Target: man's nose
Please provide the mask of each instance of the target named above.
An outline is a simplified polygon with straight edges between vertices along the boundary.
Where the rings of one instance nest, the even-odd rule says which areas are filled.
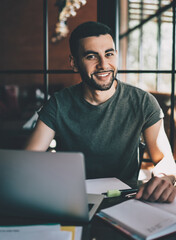
[[[104,57],[99,57],[97,67],[99,69],[107,69],[108,67],[108,60]]]

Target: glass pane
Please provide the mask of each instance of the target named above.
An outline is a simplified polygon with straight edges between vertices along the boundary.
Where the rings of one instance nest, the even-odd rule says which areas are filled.
[[[130,73],[132,74],[127,74],[126,80],[127,78],[126,82],[130,84],[138,87],[146,91],[155,91],[156,87],[156,83],[155,78],[156,80],[156,74],[150,73],[148,73],[144,74],[146,73],[141,74],[135,73]],[[122,79],[123,75],[124,74],[119,74],[119,79]]]
[[[69,46],[69,36],[72,31],[75,27],[83,22],[88,21],[97,21],[97,1],[89,1],[84,5],[82,5],[80,0],[80,8],[75,10],[76,15],[68,17],[67,22],[68,32],[65,37],[61,39],[61,40],[54,43],[52,41],[53,36],[56,36],[56,30],[55,30],[57,22],[59,18],[58,9],[56,6],[56,0],[49,0],[48,2],[48,6],[49,30],[49,68],[52,69],[70,69],[69,58],[70,51]],[[60,1],[63,2],[65,1]]]
[[[127,69],[134,69],[132,70],[137,69],[135,70],[139,69],[139,50],[138,52],[139,46],[139,38],[140,32],[138,28],[137,30],[136,30],[131,33],[130,32],[129,41],[128,49],[127,62]]]
[[[0,81],[0,120],[1,122],[0,129],[20,129],[26,121],[28,121],[31,116],[39,109],[44,100],[43,83],[43,76],[39,74],[40,75],[29,74],[23,75],[7,75],[6,76],[0,75],[1,80]],[[18,120],[18,124],[16,123]],[[5,79],[8,78],[8,82],[7,79]],[[37,81],[34,80],[37,79]]]
[[[168,22],[163,22],[161,25],[161,57],[160,59],[161,69],[166,70],[171,70],[172,66],[172,24]]]
[[[49,77],[49,93],[50,95],[54,93],[54,92],[59,90],[65,87],[69,87],[70,86],[78,83],[81,82],[81,79],[79,74],[78,73],[75,73],[71,74],[50,74]]]
[[[140,78],[139,87],[143,89],[143,90],[150,91],[155,91],[156,89],[156,74],[150,73],[146,74],[140,74]]]
[[[17,69],[41,69],[43,62],[43,22],[43,1],[41,0],[36,1],[35,4],[30,0],[20,1],[11,1],[1,0],[0,7],[0,44],[0,70]]]
[[[150,21],[143,25],[143,35],[142,42],[143,40],[142,47],[143,64],[142,69],[145,70],[149,70],[155,69],[157,68],[156,64],[157,56],[157,23],[153,21]]]
[[[24,75],[18,74],[2,75],[1,73],[0,78],[0,148],[15,149],[20,149],[24,148],[26,142],[30,132],[34,126],[36,122],[37,116],[36,112],[42,105],[44,101],[43,84],[43,76],[40,74],[28,74]]]
[[[1,121],[0,129],[6,128],[6,126],[12,128],[16,128],[16,121],[20,121],[19,122],[18,126],[22,127],[25,122],[28,121],[31,116],[40,108],[44,101],[44,84],[43,75],[41,74],[0,74],[0,123]],[[79,74],[50,74],[48,78],[49,80],[49,93],[50,95],[56,91],[69,86],[79,83],[81,80]],[[12,123],[15,122],[15,124]]]
[[[158,89],[157,87],[158,92],[169,93],[171,92],[171,74],[167,74],[163,73],[164,74],[158,74]]]
[[[138,86],[139,78],[139,74],[134,73],[126,74],[122,73],[124,74],[118,73],[118,76],[117,76],[119,80],[123,81],[130,84],[134,86]]]

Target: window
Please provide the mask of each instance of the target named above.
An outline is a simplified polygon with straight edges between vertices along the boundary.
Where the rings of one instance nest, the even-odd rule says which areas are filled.
[[[36,120],[36,112],[42,106],[48,95],[62,88],[78,83],[80,80],[78,74],[74,74],[70,67],[69,60],[69,48],[68,41],[69,33],[80,23],[86,21],[97,21],[97,1],[90,1],[80,0],[82,8],[76,10],[77,13],[75,17],[70,16],[67,22],[69,27],[69,31],[68,36],[56,43],[51,42],[58,18],[58,11],[56,4],[61,0],[45,0],[33,1],[27,0],[23,1],[5,0],[1,0],[0,15],[0,20],[2,24],[0,26],[0,112],[0,148],[10,148],[21,149],[23,146]],[[66,1],[62,1],[64,5]]]
[[[120,33],[119,37],[120,41],[120,47],[119,78],[124,81],[150,92],[157,98],[165,114],[165,129],[170,140],[173,151],[176,147],[176,143],[174,146],[174,139],[176,136],[176,116],[174,116],[174,109],[176,109],[175,100],[176,91],[175,86],[175,1],[169,0],[126,0],[121,2],[119,14],[120,16]]]

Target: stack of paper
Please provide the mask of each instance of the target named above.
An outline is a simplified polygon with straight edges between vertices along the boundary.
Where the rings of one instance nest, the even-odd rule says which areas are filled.
[[[81,238],[82,227],[62,227],[58,224],[52,224],[50,225],[43,225],[23,226],[13,226],[15,227],[10,226],[4,227],[0,227],[0,239],[7,240],[34,240],[40,240],[38,239],[47,240],[80,240]]]

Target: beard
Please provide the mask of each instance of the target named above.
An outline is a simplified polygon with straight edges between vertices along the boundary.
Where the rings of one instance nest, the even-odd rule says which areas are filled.
[[[107,71],[103,71],[100,73],[111,72],[112,74],[112,75],[108,82],[104,83],[98,83],[98,80],[97,82],[94,75],[98,73],[96,72],[91,74],[91,77],[88,77],[90,76],[83,74],[85,73],[80,73],[83,81],[84,82],[91,88],[95,90],[105,91],[110,89],[113,83],[116,78],[117,73],[115,74],[113,70],[109,70]]]

